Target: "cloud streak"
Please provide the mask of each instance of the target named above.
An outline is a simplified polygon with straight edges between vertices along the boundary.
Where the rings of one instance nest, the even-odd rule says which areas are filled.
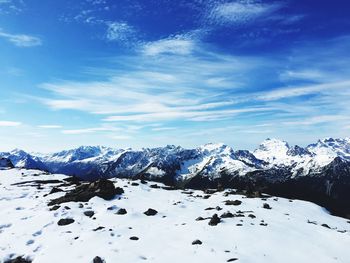
[[[12,34],[5,32],[4,31],[0,29],[0,38],[2,38],[10,42],[16,46],[19,47],[33,47],[42,45],[42,40],[39,38],[34,36],[23,34]]]
[[[126,22],[105,22],[107,26],[106,37],[107,40],[113,42],[118,42],[124,44],[130,44],[131,42],[136,40],[136,30]]]
[[[245,0],[245,1],[226,2],[215,4],[211,7],[206,15],[206,18],[209,24],[219,25],[220,26],[239,25],[243,25],[254,22],[256,19],[260,19],[265,20],[272,14],[276,12],[284,6],[280,3],[275,3],[267,4],[256,1]]]
[[[23,124],[21,122],[9,121],[0,121],[0,127],[17,127],[21,125]]]
[[[143,49],[143,53],[146,55],[153,56],[161,54],[168,54],[187,55],[191,53],[195,47],[195,45],[194,41],[190,39],[186,39],[185,37],[181,36],[176,36],[171,38],[163,39],[157,41],[151,42],[144,44]]]
[[[113,67],[104,69],[98,68],[88,68],[87,74],[98,74],[99,80],[83,81],[61,81],[53,83],[46,83],[40,86],[49,94],[35,99],[53,110],[68,110],[85,112],[97,116],[103,123],[141,126],[160,123],[163,127],[149,128],[153,131],[170,130],[168,127],[176,128],[186,125],[203,125],[210,122],[214,125],[241,122],[249,124],[273,124],[264,133],[275,130],[277,123],[290,127],[294,125],[311,126],[324,125],[330,122],[337,126],[346,119],[339,118],[317,118],[324,115],[324,111],[337,116],[344,116],[350,109],[348,101],[350,97],[350,80],[341,72],[327,70],[320,58],[311,71],[305,71],[304,66],[307,61],[316,59],[301,56],[309,53],[307,47],[300,50],[297,59],[288,61],[275,58],[232,56],[214,52],[197,42],[193,42],[194,49],[185,56],[180,52],[170,52],[139,53],[134,56],[122,57],[123,69],[113,70]],[[109,132],[104,128],[63,130],[63,134],[78,134],[102,132]],[[342,48],[338,46],[340,42],[336,41],[327,49],[342,52]],[[286,66],[287,70],[275,71],[282,66]],[[115,59],[111,58],[107,62],[113,64]],[[315,76],[327,76],[330,78],[323,77],[315,78]],[[345,64],[336,59],[336,63]],[[318,54],[324,52],[319,49]],[[282,74],[289,74],[282,78]]]

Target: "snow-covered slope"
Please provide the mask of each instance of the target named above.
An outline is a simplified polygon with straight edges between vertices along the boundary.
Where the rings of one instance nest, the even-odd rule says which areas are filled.
[[[238,158],[232,148],[226,145],[222,144],[206,144],[196,149],[195,158],[189,159],[182,162],[180,168],[177,172],[178,180],[185,180],[198,175],[208,176],[212,178],[215,178],[220,176],[222,172],[230,173],[233,174],[244,175],[248,172],[254,170],[254,167],[249,166]]]
[[[307,263],[311,262],[326,263],[334,262],[347,263],[350,257],[350,224],[344,219],[329,215],[323,208],[309,202],[276,198],[247,198],[243,195],[233,194],[231,190],[208,194],[201,191],[166,190],[142,183],[138,180],[133,183],[124,179],[112,179],[115,185],[123,188],[125,193],[109,201],[95,197],[86,202],[70,202],[62,204],[58,207],[51,207],[47,205],[50,200],[62,196],[64,192],[49,194],[55,185],[65,192],[75,187],[71,185],[62,186],[63,175],[49,174],[34,170],[12,169],[0,171],[0,262],[22,256],[31,260],[35,263],[57,263],[61,262],[88,263],[98,256],[106,262],[153,262],[157,263],[188,262],[210,263],[214,262],[275,263]],[[214,226],[208,224],[212,215],[217,213],[221,222]],[[58,225],[59,219],[74,219],[73,223],[66,225]],[[150,208],[159,212],[153,216],[147,216],[143,213]],[[226,200],[237,200],[242,202],[233,202],[237,205],[229,205]],[[119,208],[125,208],[126,214],[118,214]],[[46,183],[45,180],[59,180]],[[205,220],[196,220],[199,216]]]
[[[326,139],[320,140],[316,143],[314,144],[310,144],[307,148],[307,150],[314,154],[315,158],[320,164],[327,165],[337,157],[339,157],[345,160],[349,161],[350,159],[350,138],[339,139],[327,138]]]

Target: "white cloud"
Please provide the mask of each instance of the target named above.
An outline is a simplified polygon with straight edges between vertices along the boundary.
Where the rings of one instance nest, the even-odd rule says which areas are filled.
[[[282,7],[281,3],[266,4],[257,1],[245,0],[246,1],[225,2],[214,5],[207,15],[208,22],[213,24],[222,25],[239,25],[249,23],[253,21],[258,18],[268,18],[268,15],[277,11]]]
[[[323,81],[330,80],[330,75],[325,72],[319,71],[321,70],[309,69],[303,69],[301,70],[288,70],[284,71],[280,74],[280,78],[282,81],[299,80],[318,81]]]
[[[62,132],[63,134],[72,135],[86,134],[100,132],[109,132],[120,131],[120,129],[119,128],[111,127],[94,127],[96,128],[92,128],[76,129],[72,129],[62,130]]]
[[[106,22],[107,27],[106,38],[109,41],[114,41],[129,45],[131,40],[134,40],[135,36],[135,29],[131,26],[125,22]]]
[[[21,122],[7,121],[0,121],[0,127],[16,127],[22,125],[22,123]]]
[[[143,53],[146,55],[153,56],[161,54],[168,54],[187,55],[191,53],[194,49],[195,45],[194,41],[190,39],[186,39],[179,36],[180,37],[178,37],[163,39],[157,41],[146,43],[143,48]]]
[[[313,94],[324,93],[330,93],[341,90],[346,90],[350,88],[350,79],[345,81],[335,82],[318,84],[316,85],[312,85],[293,87],[289,87],[285,88],[277,89],[267,92],[261,94],[257,94],[256,99],[258,100],[267,101],[280,100],[280,99],[296,97],[301,96]]]
[[[24,2],[21,0],[0,0],[0,14],[2,13],[9,14],[14,13],[14,14],[18,13],[22,11],[22,7],[24,6]]]
[[[192,110],[183,111],[180,109],[175,109],[171,111],[159,112],[155,112],[147,114],[122,115],[116,116],[110,116],[104,119],[104,121],[111,122],[124,122],[131,121],[142,122],[165,121],[180,119],[184,120],[185,119],[198,122],[207,121],[221,120],[231,118],[238,115],[243,113],[266,112],[273,110],[274,109],[267,107],[263,107],[259,108],[249,107],[251,108],[241,109],[220,110],[206,111],[198,111]]]
[[[346,56],[339,57],[334,50],[334,56],[326,56],[319,50],[314,54],[308,50],[299,53],[314,55],[304,59],[296,53],[283,54],[283,58],[236,57],[213,52],[200,45],[200,50],[183,55],[179,53],[169,53],[155,49],[153,57],[145,53],[108,59],[106,63],[121,62],[123,68],[90,68],[83,74],[90,74],[92,80],[96,77],[97,81],[60,81],[41,85],[48,97],[38,98],[40,102],[55,110],[69,109],[94,114],[105,125],[117,125],[122,130],[114,130],[107,127],[66,129],[62,133],[67,134],[89,134],[103,137],[110,136],[128,136],[132,133],[135,144],[138,139],[137,134],[148,135],[158,131],[159,137],[179,132],[172,127],[187,128],[186,133],[191,134],[197,129],[204,130],[217,126],[231,127],[235,124],[241,124],[242,128],[225,131],[218,131],[209,136],[233,136],[235,130],[242,134],[253,133],[260,134],[285,132],[286,126],[289,133],[300,132],[296,129],[307,129],[311,126],[327,127],[327,132],[344,128],[344,123],[349,124],[349,120],[338,116],[346,116],[350,110],[350,80],[347,76],[348,69],[343,66],[349,64]],[[252,127],[252,123],[274,123],[269,127]],[[312,71],[305,66],[314,61]],[[332,50],[332,45],[327,45],[327,51]],[[333,115],[337,117],[324,117],[324,115]],[[326,71],[328,77],[322,77]],[[317,134],[323,133],[321,128]],[[160,126],[150,126],[155,123]]]
[[[38,46],[42,45],[42,42],[40,38],[24,34],[13,34],[7,33],[3,31],[0,28],[0,38],[3,38],[12,43],[16,46],[21,47],[29,47]]]
[[[285,125],[303,125],[307,126],[312,125],[324,123],[328,123],[339,122],[349,121],[350,119],[350,117],[349,116],[337,115],[319,115],[313,117],[302,120],[294,121],[287,121],[282,123]]]
[[[63,127],[60,125],[39,125],[38,128],[47,129],[59,129]]]
[[[124,135],[113,135],[111,136],[108,137],[115,140],[129,140],[133,137],[125,135]]]
[[[152,128],[152,131],[163,131],[176,130],[176,128],[174,127],[155,127],[157,128]]]
[[[107,71],[107,79],[100,81],[74,82],[70,81],[64,81],[56,83],[47,83],[40,86],[52,94],[46,98],[37,98],[40,102],[55,110],[71,109],[101,115],[105,121],[140,122],[169,121],[173,120],[194,121],[207,121],[232,118],[241,112],[231,110],[237,102],[233,91],[240,88],[240,81],[245,74],[263,62],[250,58],[236,58],[203,51],[200,58],[193,54],[186,56],[179,56],[164,54],[159,54],[156,59],[151,59],[146,55],[123,60],[124,70],[116,72]],[[243,108],[243,112],[256,112],[255,107]],[[90,130],[78,131],[67,131],[67,133],[93,132]],[[260,108],[259,112],[271,110]]]

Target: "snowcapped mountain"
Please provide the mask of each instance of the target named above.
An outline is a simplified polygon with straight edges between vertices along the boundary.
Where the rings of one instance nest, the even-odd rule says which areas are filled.
[[[220,177],[222,173],[226,173],[243,176],[248,173],[256,170],[285,169],[289,170],[292,176],[306,175],[319,170],[329,164],[337,157],[350,162],[350,138],[338,139],[326,138],[304,148],[297,146],[290,146],[287,142],[276,139],[265,139],[255,151],[237,150],[235,151],[227,145],[210,143],[194,149],[185,149],[181,147],[170,145],[153,149],[145,148],[140,150],[124,149],[116,149],[100,146],[82,146],[78,148],[50,154],[38,154],[28,153],[18,149],[5,153],[0,153],[0,157],[9,158],[16,167],[47,170],[53,173],[61,173],[76,176],[87,179],[94,177],[133,177],[143,175],[157,178],[167,176],[171,176],[173,180],[182,180],[201,175],[213,178]]]
[[[6,152],[0,153],[1,158],[6,158],[10,160],[15,167],[21,168],[32,169],[36,169],[45,170],[45,166],[42,162],[39,157],[35,156],[32,155],[22,150],[16,149],[10,152]]]
[[[307,148],[307,150],[313,153],[320,164],[327,164],[334,160],[334,158],[339,157],[344,160],[350,161],[350,138],[338,139],[328,138],[324,138],[326,139],[320,140],[314,144],[310,144]]]
[[[350,191],[344,189],[341,185],[347,186],[350,181],[349,169],[350,165],[350,138],[340,139],[326,138],[304,148],[299,146],[290,146],[287,142],[276,139],[267,139],[261,143],[257,149],[251,152],[244,150],[235,150],[227,145],[210,143],[193,149],[187,149],[177,146],[171,145],[155,148],[145,148],[140,150],[126,149],[116,149],[100,146],[83,146],[78,148],[50,154],[37,154],[16,150],[4,153],[0,153],[0,157],[7,158],[12,162],[15,167],[44,170],[53,173],[58,173],[75,176],[81,179],[88,180],[117,177],[121,178],[146,179],[162,182],[171,185],[183,186],[200,189],[214,187],[232,187],[269,192],[287,197],[291,196],[314,201],[326,206],[330,204],[335,200],[346,198],[350,201]],[[346,213],[350,213],[350,209],[346,209]]]

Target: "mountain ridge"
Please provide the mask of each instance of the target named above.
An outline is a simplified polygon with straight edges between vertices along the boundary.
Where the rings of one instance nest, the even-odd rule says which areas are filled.
[[[164,147],[150,148],[143,148],[139,150],[134,150],[130,148],[125,149],[121,149],[102,146],[82,146],[75,148],[47,154],[26,152],[18,149],[8,152],[1,152],[0,156],[9,158],[16,167],[27,168],[37,168],[42,169],[46,166],[47,171],[55,168],[53,172],[60,172],[60,166],[70,163],[82,163],[95,165],[102,165],[109,162],[117,161],[119,157],[123,154],[133,153],[137,154],[143,153],[153,160],[157,158],[168,159],[170,155],[192,152],[187,158],[198,156],[202,158],[210,156],[217,158],[225,158],[221,161],[229,162],[233,160],[238,161],[249,167],[253,167],[257,169],[279,167],[289,167],[296,166],[300,169],[312,165],[314,166],[310,168],[320,168],[330,163],[337,157],[339,157],[345,160],[350,160],[350,138],[339,139],[327,138],[318,141],[305,147],[301,147],[297,145],[291,146],[286,142],[278,139],[272,139],[268,138],[259,145],[254,151],[242,150],[239,149],[235,150],[231,147],[222,143],[210,143],[191,149],[187,149],[180,146],[168,145]],[[65,174],[73,175],[67,170]]]
[[[255,151],[235,150],[231,147],[221,143],[217,144],[211,143],[191,149],[186,149],[179,146],[170,145],[154,148],[144,148],[139,150],[127,149],[117,149],[101,146],[83,146],[73,149],[50,154],[35,154],[27,153],[18,149],[10,152],[0,153],[0,157],[9,159],[15,167],[44,170],[53,173],[59,173],[77,177],[83,180],[95,180],[99,178],[114,178],[146,179],[177,186],[202,189],[223,187],[265,192],[286,197],[300,198],[321,204],[337,214],[350,217],[350,202],[343,200],[350,200],[350,138],[341,139],[325,138],[305,147],[291,146],[286,142],[278,139],[265,139]]]

